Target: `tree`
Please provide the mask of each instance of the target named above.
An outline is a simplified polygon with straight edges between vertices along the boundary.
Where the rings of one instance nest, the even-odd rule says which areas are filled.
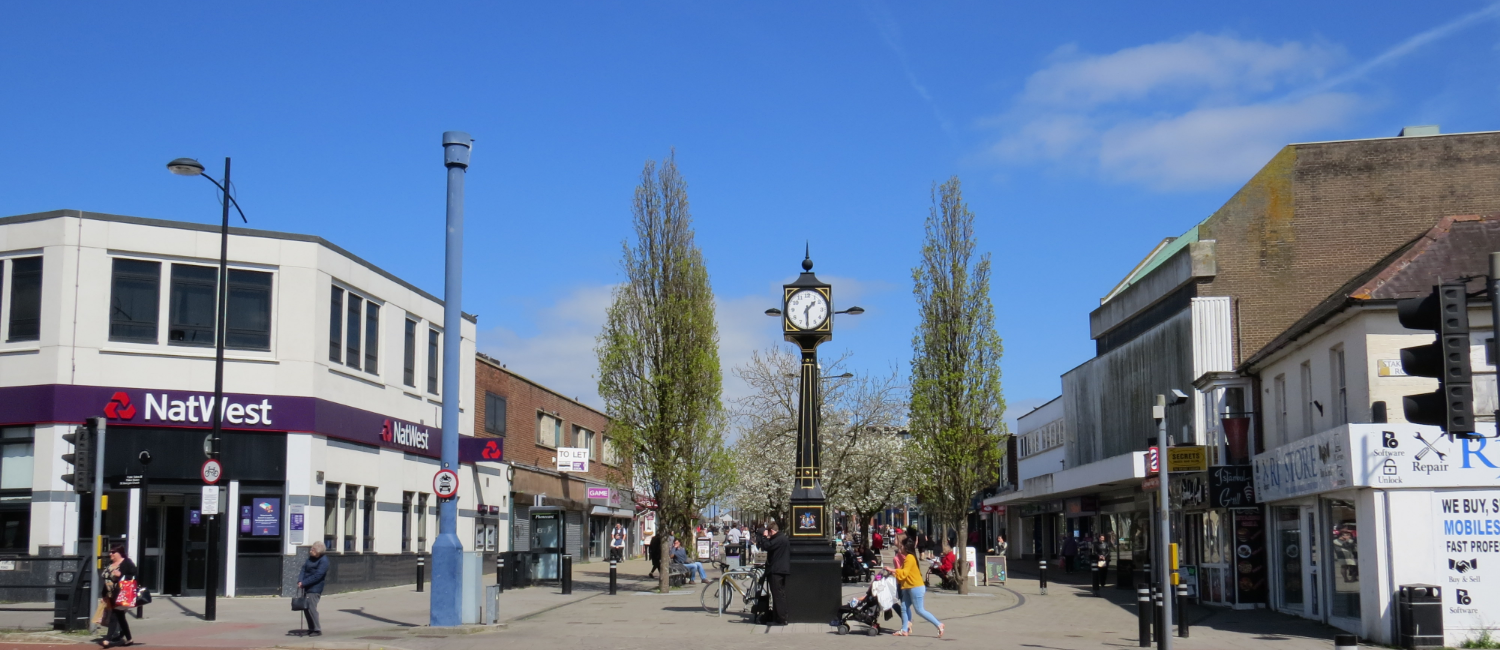
[[[945,525],[957,528],[960,552],[967,544],[967,514],[976,493],[996,483],[1006,433],[1001,417],[1004,411],[1000,365],[1003,344],[994,329],[993,306],[990,297],[990,256],[986,253],[975,259],[974,215],[963,200],[960,181],[956,176],[940,186],[934,184],[920,263],[913,271],[914,291],[921,319],[912,342],[910,427],[921,468],[917,491],[925,510]],[[967,593],[966,568],[959,563],[960,593]]]
[[[674,152],[658,168],[653,161],[646,162],[633,202],[634,245],[623,243],[622,267],[627,280],[617,287],[595,350],[599,366],[599,392],[611,417],[609,430],[621,453],[632,461],[637,488],[650,492],[657,505],[658,536],[684,535],[703,508],[721,495],[734,479],[723,437],[726,420],[721,398],[722,384],[713,294],[700,249],[696,246],[685,182],[676,169]],[[669,591],[669,571],[661,571],[660,590]]]
[[[868,515],[896,501],[909,485],[903,439],[897,433],[906,411],[903,390],[894,372],[887,376],[857,375],[842,377],[848,354],[821,362],[824,375],[831,375],[820,392],[822,483],[830,508],[852,512],[863,528]],[[753,352],[750,361],[733,371],[752,389],[748,395],[735,401],[734,413],[739,435],[734,454],[738,482],[731,490],[731,500],[742,510],[769,515],[785,522],[790,513],[798,414],[800,356],[785,347]]]

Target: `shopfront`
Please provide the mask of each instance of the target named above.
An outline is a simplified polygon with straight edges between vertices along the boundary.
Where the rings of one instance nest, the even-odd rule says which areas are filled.
[[[1474,561],[1500,551],[1494,540],[1500,533],[1500,491],[1493,482],[1500,467],[1500,447],[1492,440],[1452,440],[1433,427],[1404,424],[1349,424],[1271,450],[1254,458],[1255,489],[1270,529],[1270,606],[1280,611],[1319,620],[1384,644],[1400,637],[1394,599],[1400,584],[1441,585],[1447,644],[1456,646],[1493,624],[1485,615],[1494,609],[1477,604],[1500,602],[1500,565],[1493,571]]]
[[[1022,521],[1022,537],[1025,541],[1022,557],[1026,559],[1052,559],[1060,553],[1065,534],[1064,501],[1060,499],[1039,502],[1027,503],[1020,506]]]

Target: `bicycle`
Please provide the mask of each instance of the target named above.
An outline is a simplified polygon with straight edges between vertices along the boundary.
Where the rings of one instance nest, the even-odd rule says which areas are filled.
[[[764,566],[756,566],[724,571],[720,578],[706,584],[700,595],[700,602],[706,611],[718,614],[728,610],[735,598],[735,593],[739,595],[742,613],[750,613],[759,598],[766,597],[757,593],[757,586],[762,583],[765,575]]]

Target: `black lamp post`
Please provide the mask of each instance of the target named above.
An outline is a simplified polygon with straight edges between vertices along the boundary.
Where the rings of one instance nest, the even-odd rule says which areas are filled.
[[[240,207],[227,189],[230,185],[230,158],[226,157],[222,184],[208,176],[203,165],[194,159],[178,158],[168,163],[167,168],[174,174],[185,176],[201,176],[215,185],[223,195],[222,208],[221,243],[216,300],[215,374],[209,457],[215,459],[219,458],[222,427],[221,419],[224,411],[223,383],[227,314],[227,249],[229,233],[229,208],[232,203],[244,222],[249,223]],[[216,594],[218,587],[218,575],[219,547],[216,515],[208,515],[204,618],[210,621],[216,620]]]

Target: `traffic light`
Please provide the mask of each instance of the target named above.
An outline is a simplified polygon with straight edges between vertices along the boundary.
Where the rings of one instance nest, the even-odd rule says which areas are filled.
[[[63,434],[62,439],[73,445],[73,452],[64,454],[61,457],[64,462],[72,465],[72,473],[62,475],[61,479],[72,486],[77,493],[90,493],[93,489],[95,431],[89,424],[77,426],[72,433]]]
[[[1398,303],[1398,316],[1401,324],[1408,329],[1431,330],[1437,332],[1437,342],[1426,345],[1401,349],[1402,368],[1407,375],[1437,378],[1439,382],[1439,389],[1434,393],[1404,396],[1403,405],[1406,419],[1415,424],[1441,426],[1447,434],[1470,438],[1474,432],[1473,400],[1467,297],[1465,282],[1448,282],[1434,287],[1432,293],[1425,297],[1405,299]]]

